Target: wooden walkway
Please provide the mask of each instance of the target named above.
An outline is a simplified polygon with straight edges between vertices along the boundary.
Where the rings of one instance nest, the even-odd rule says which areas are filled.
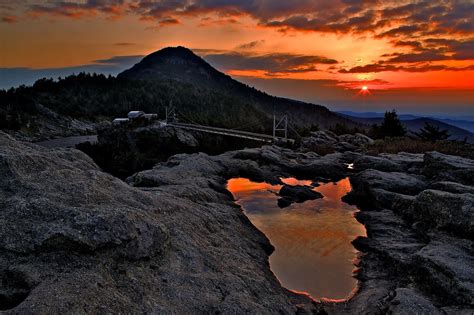
[[[291,142],[295,142],[293,139],[286,139],[279,137],[274,137],[270,135],[263,134],[231,129],[220,128],[201,125],[182,123],[173,122],[167,124],[169,125],[178,128],[197,131],[214,134],[229,136],[263,142],[267,143],[271,143],[277,140],[283,140]]]

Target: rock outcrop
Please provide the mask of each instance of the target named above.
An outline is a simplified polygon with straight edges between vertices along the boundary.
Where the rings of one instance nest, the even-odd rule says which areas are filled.
[[[295,202],[300,203],[308,200],[312,200],[320,198],[323,198],[323,195],[320,193],[307,186],[297,185],[292,186],[290,185],[285,185],[280,189],[279,194],[281,198],[278,201],[278,205],[282,208],[286,207],[290,205]]]
[[[88,156],[77,150],[49,150],[33,145],[18,142],[0,133],[0,202],[2,210],[0,214],[0,308],[7,313],[89,313],[111,312],[122,313],[294,313],[306,309],[318,312],[318,306],[305,296],[293,293],[281,287],[268,266],[268,255],[274,250],[265,236],[254,227],[232,200],[217,172],[224,169],[221,162],[205,155],[175,157],[159,168],[172,170],[169,176],[155,174],[156,187],[139,188],[133,187],[101,171]],[[253,163],[236,159],[236,163],[227,169],[231,172],[242,164]],[[185,170],[186,166],[192,168],[187,172],[180,174],[177,169]],[[194,190],[195,194],[182,194]]]
[[[314,152],[327,151],[328,153],[331,151],[345,152],[352,151],[357,151],[374,142],[371,138],[365,135],[359,133],[353,134],[344,134],[339,136],[334,133],[330,131],[314,131],[316,132],[311,132],[310,136],[302,139],[300,149],[302,151],[316,151]]]
[[[297,152],[275,146],[245,149],[212,156],[202,153],[178,154],[148,170],[137,173],[123,181],[105,173],[84,153],[72,149],[54,150],[16,141],[0,132],[0,306],[7,314],[26,313],[231,313],[332,313],[339,314],[470,313],[474,308],[473,197],[470,174],[474,161],[429,152],[424,156],[403,154],[368,157],[356,152],[334,153],[321,156],[313,152]],[[358,291],[348,302],[317,302],[282,287],[269,268],[268,257],[274,250],[268,239],[250,223],[225,187],[228,178],[240,177],[282,185],[281,177],[296,176],[306,179],[339,179],[352,173],[345,165],[357,159],[367,164],[350,177],[354,189],[347,199],[362,207],[355,217],[367,227],[367,237],[357,238],[352,244],[361,251],[357,266]],[[280,193],[294,201],[317,197],[310,188],[284,187]]]
[[[371,160],[378,170],[367,169],[351,177],[352,191],[346,198],[362,207],[356,218],[366,226],[368,236],[354,240],[354,246],[364,253],[359,264],[359,272],[357,276],[361,281],[360,292],[338,309],[338,313],[348,312],[404,314],[408,313],[431,314],[465,314],[472,313],[474,306],[474,268],[473,235],[474,209],[472,188],[469,175],[472,169],[472,160],[431,152],[425,154],[422,161],[420,155],[382,155],[378,157],[364,157],[358,158],[369,166]]]
[[[437,180],[452,181],[463,184],[474,186],[474,161],[466,158],[438,153],[439,152],[429,152],[424,155],[424,166],[423,170],[424,174]]]

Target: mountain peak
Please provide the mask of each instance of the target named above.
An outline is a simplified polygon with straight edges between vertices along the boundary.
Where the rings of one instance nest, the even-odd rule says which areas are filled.
[[[181,46],[176,47],[167,47],[146,56],[138,63],[131,68],[120,73],[117,77],[138,80],[168,80],[168,79],[195,84],[208,85],[213,85],[228,77],[215,69],[203,59],[195,54],[192,50]]]
[[[172,58],[183,58],[198,61],[198,60],[203,61],[200,57],[196,55],[193,51],[185,47],[181,46],[175,47],[167,47],[160,50],[154,52],[148,55],[143,58],[142,62],[159,62],[163,59]]]

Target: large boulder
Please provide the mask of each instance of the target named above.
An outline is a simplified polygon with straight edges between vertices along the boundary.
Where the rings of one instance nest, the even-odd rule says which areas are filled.
[[[160,251],[167,242],[167,232],[159,220],[158,209],[154,204],[154,198],[130,187],[123,182],[107,174],[101,172],[91,159],[81,152],[74,150],[47,150],[36,146],[19,143],[0,134],[0,196],[0,205],[2,209],[0,213],[0,248],[24,254],[35,252],[56,251],[75,248],[79,251],[93,252],[105,248],[114,248],[125,257],[130,258],[150,257]]]
[[[467,193],[457,194],[435,190],[425,190],[418,195],[415,200],[412,207],[412,220],[422,222],[433,228],[444,230],[459,236],[474,239],[474,194]]]
[[[387,158],[378,156],[362,155],[354,161],[354,169],[357,171],[361,171],[369,169],[373,169],[385,172],[398,172],[403,171],[403,166]]]
[[[427,184],[422,176],[410,175],[405,173],[395,172],[385,172],[369,169],[352,176],[350,179],[352,186],[351,192],[344,198],[346,201],[364,206],[381,207],[386,207],[393,202],[398,194],[409,195],[415,195],[422,191],[426,188]]]
[[[441,154],[443,153],[433,152],[429,152],[424,155],[424,167],[423,171],[426,176],[438,180],[452,181],[467,185],[474,185],[474,160],[451,155]]]
[[[146,188],[133,187],[101,171],[89,157],[77,150],[50,150],[33,145],[17,142],[0,132],[0,237],[0,310],[7,314],[54,313],[160,313],[175,314],[216,313],[296,313],[299,309],[317,313],[318,307],[308,297],[291,292],[282,287],[269,268],[268,257],[274,249],[266,237],[252,225],[240,208],[234,204],[225,188],[225,179],[217,174],[223,170],[245,168],[249,161],[238,160],[232,167],[226,168],[227,160],[201,155],[178,156],[152,170],[144,176],[136,175],[130,182],[144,180]]]
[[[390,314],[398,315],[402,315],[413,314],[411,315],[422,314],[439,315],[443,314],[429,299],[416,290],[409,288],[399,288],[395,290],[395,294],[394,298],[390,302]]]
[[[400,165],[404,170],[412,172],[417,171],[423,167],[424,163],[424,155],[422,154],[400,152],[396,154],[392,154],[384,153],[379,154],[380,157],[388,159],[395,163]]]
[[[50,150],[34,145],[17,142],[0,132],[0,250],[0,277],[3,286],[0,292],[1,309],[15,308],[20,313],[34,310],[39,313],[68,311],[73,312],[84,311],[82,304],[87,304],[90,311],[106,306],[112,311],[125,310],[123,302],[128,296],[105,280],[102,286],[92,287],[97,282],[90,282],[93,277],[99,283],[108,273],[106,265],[116,261],[159,260],[166,252],[169,242],[169,234],[160,217],[159,199],[149,194],[137,190],[110,175],[101,172],[91,159],[78,150]],[[103,301],[85,298],[89,295],[105,296]],[[72,291],[73,286],[84,290]],[[55,294],[61,294],[61,299],[56,299]],[[95,262],[101,257],[101,262]],[[116,299],[117,304],[111,304]]]
[[[425,291],[438,297],[439,304],[460,305],[471,306],[471,314],[474,301],[474,284],[472,280],[474,277],[474,256],[472,248],[472,241],[449,237],[435,234],[429,244],[416,253],[413,263],[413,271],[414,277],[420,285]]]
[[[300,148],[305,151],[321,151],[323,147],[326,150],[334,150],[334,146],[338,141],[336,135],[329,131],[314,131],[316,132],[311,132],[310,136],[302,138]]]
[[[463,193],[467,193],[474,194],[474,188],[473,186],[465,185],[454,182],[444,181],[440,181],[442,182],[437,182],[430,184],[429,189],[445,191],[446,192],[462,194]]]
[[[369,137],[365,135],[360,133],[356,133],[356,134],[349,134],[339,135],[338,140],[342,142],[347,142],[355,146],[360,147],[371,144],[375,141]]]
[[[322,194],[318,192],[313,190],[312,187],[299,185],[283,185],[278,194],[282,197],[283,201],[279,201],[279,206],[283,208],[294,202],[300,203],[308,200],[312,200],[320,198],[324,198]]]

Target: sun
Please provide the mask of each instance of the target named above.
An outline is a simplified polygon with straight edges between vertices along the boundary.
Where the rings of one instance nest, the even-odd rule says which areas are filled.
[[[363,85],[358,93],[358,94],[363,96],[367,96],[371,94],[369,89],[367,85]]]

